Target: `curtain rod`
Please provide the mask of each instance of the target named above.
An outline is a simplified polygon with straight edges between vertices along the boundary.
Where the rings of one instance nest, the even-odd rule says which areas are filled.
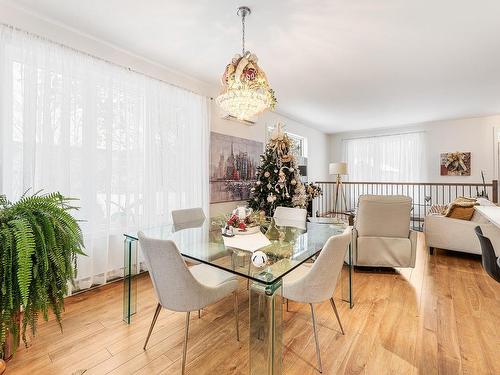
[[[394,133],[388,133],[373,135],[362,136],[356,137],[342,138],[342,141],[352,140],[363,139],[372,138],[387,137],[400,135],[413,134],[424,133],[427,131],[423,130],[416,130],[414,131],[410,131]]]
[[[72,51],[89,57],[112,65],[126,70],[166,84],[185,91],[204,97],[213,101],[213,97],[205,95],[195,91],[153,76],[149,74],[143,72],[98,56],[78,49],[67,45],[60,42],[57,42],[49,38],[33,33],[12,25],[0,22],[0,26],[1,25],[15,31],[27,34],[33,37],[38,39],[61,47]],[[168,69],[160,66],[159,67],[163,69]],[[150,64],[153,64],[145,60],[144,60]],[[140,57],[133,56],[135,57],[140,59]]]

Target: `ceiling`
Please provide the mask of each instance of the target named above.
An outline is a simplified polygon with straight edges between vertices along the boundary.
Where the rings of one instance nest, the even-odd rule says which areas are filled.
[[[247,48],[258,55],[261,67],[265,70],[278,98],[278,111],[329,133],[400,125],[418,122],[500,113],[500,0],[421,0],[417,1],[391,0],[361,0],[353,1],[317,0],[313,1],[285,0],[262,1],[200,0],[196,1],[176,0],[15,0],[15,4],[196,78],[217,85],[226,63],[241,49],[240,21],[235,12],[239,5],[251,6],[252,13],[247,19]]]

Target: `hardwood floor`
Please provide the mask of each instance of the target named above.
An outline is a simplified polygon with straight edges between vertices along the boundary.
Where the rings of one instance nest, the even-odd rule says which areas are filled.
[[[318,306],[317,313],[324,374],[500,374],[500,285],[486,275],[478,258],[439,250],[432,257],[426,252],[420,235],[416,269],[403,269],[394,274],[372,273],[354,273],[355,307],[351,309],[337,297],[337,305],[347,335],[342,335],[328,302]],[[138,313],[129,327],[122,322],[122,285],[114,284],[67,299],[62,334],[54,320],[41,324],[32,346],[18,351],[14,360],[8,363],[7,374],[179,374],[185,315],[162,310],[146,352],[142,348],[156,304],[149,277],[143,275],[139,281]],[[239,292],[241,341],[236,343],[231,298],[205,309],[201,319],[192,313],[188,351],[187,372],[191,374],[247,374],[248,302],[244,280]],[[317,374],[314,342],[309,306],[290,303],[290,312],[285,313],[284,342],[284,365],[286,374],[295,375]]]

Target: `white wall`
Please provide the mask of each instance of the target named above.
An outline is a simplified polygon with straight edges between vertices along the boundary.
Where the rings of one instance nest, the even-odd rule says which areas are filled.
[[[500,128],[500,115],[493,116],[450,120],[413,124],[396,128],[384,129],[373,131],[341,133],[330,135],[330,162],[341,161],[342,157],[342,139],[363,136],[400,133],[410,131],[425,131],[425,147],[427,160],[426,169],[424,173],[426,182],[481,182],[481,170],[484,170],[486,180],[489,181],[498,177],[496,162],[495,128]],[[440,176],[440,154],[446,152],[453,152],[455,151],[471,152],[471,176]]]
[[[5,3],[0,0],[0,22],[40,36],[50,40],[103,59],[116,64],[123,66],[169,83],[203,95],[210,96],[216,94],[216,89],[207,83],[173,70],[167,67],[139,56],[79,31],[32,13],[14,5]]]
[[[46,38],[50,40],[103,59],[118,65],[123,66],[152,77],[209,97],[216,97],[220,88],[148,60],[79,31],[46,19],[16,6],[4,3],[0,1],[0,23],[10,25]],[[328,151],[328,135],[305,125],[276,113],[264,113],[253,127],[236,122],[221,119],[216,105],[212,101],[211,125],[213,131],[249,139],[265,142],[266,126],[274,124],[279,120],[285,123],[286,129],[292,133],[306,137],[308,141],[308,172],[310,181],[325,179],[327,175]],[[237,202],[211,205],[211,209],[215,214],[226,212],[236,206]],[[221,74],[224,67],[221,65]]]

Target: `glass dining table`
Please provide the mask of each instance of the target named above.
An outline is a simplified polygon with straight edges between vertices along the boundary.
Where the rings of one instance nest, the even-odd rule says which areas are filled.
[[[318,255],[329,237],[343,233],[348,224],[343,223],[316,222],[298,223],[269,220],[264,223],[253,234],[240,234],[230,238],[222,235],[220,222],[213,219],[206,219],[202,221],[188,223],[178,226],[170,225],[142,230],[145,235],[157,239],[173,240],[186,260],[203,263],[249,280],[249,373],[253,375],[272,374],[281,374],[283,370],[282,362],[283,346],[283,306],[282,289],[283,277]],[[132,315],[136,314],[137,296],[137,283],[136,276],[139,270],[137,233],[125,233],[124,248],[124,277],[123,320],[130,325]],[[340,279],[341,297],[353,308],[352,289],[352,249],[350,244]],[[258,250],[266,254],[267,260],[263,266],[257,267],[251,262],[252,254]]]

